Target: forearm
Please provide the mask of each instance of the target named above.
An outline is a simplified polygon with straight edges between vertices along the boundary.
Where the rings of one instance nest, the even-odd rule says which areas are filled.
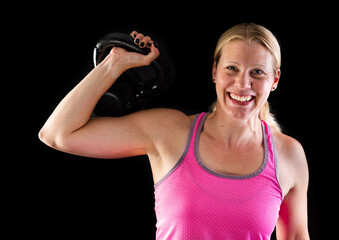
[[[59,104],[47,121],[40,132],[39,136],[48,142],[53,141],[59,137],[64,137],[72,133],[86,124],[89,120],[92,112],[100,98],[125,70],[122,66],[113,62],[108,57],[104,61],[95,68],[71,91],[65,97]],[[50,145],[54,145],[51,142]]]

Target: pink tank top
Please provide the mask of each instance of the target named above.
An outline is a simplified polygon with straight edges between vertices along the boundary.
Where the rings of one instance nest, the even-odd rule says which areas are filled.
[[[155,208],[157,220],[156,240],[214,240],[225,239],[229,240],[236,239],[242,240],[269,239],[274,229],[283,197],[277,177],[277,166],[275,149],[271,132],[269,126],[262,120],[265,152],[263,164],[257,171],[249,175],[231,175],[218,173],[208,168],[200,159],[198,150],[200,134],[208,114],[202,113],[195,117],[189,135],[185,151],[177,163],[155,186]]]

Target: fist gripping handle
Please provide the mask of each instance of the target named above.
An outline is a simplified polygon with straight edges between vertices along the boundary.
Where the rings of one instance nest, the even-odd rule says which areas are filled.
[[[121,116],[143,109],[147,99],[158,95],[168,87],[172,81],[172,74],[168,62],[161,53],[158,58],[153,61],[150,65],[129,69],[119,77],[113,85],[102,97],[97,104],[93,112],[92,116],[96,117],[105,116],[116,117]],[[146,55],[150,52],[150,48],[141,48],[134,43],[133,39],[130,35],[122,33],[110,33],[102,38],[96,45],[93,54],[94,66],[97,66],[110,52],[113,47],[121,47],[128,51],[140,53]]]

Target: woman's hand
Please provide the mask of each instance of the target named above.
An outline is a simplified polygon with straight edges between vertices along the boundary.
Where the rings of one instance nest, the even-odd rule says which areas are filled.
[[[117,64],[125,71],[132,68],[149,65],[158,57],[160,53],[156,43],[148,36],[144,36],[143,34],[134,31],[130,34],[134,39],[134,43],[141,48],[149,48],[150,52],[146,55],[134,52],[129,52],[123,48],[115,47],[113,48],[107,58],[111,60],[111,63],[115,65]]]

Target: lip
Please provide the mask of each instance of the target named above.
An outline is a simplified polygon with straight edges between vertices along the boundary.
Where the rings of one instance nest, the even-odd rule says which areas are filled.
[[[250,104],[254,101],[255,97],[256,96],[250,95],[241,94],[233,93],[233,91],[232,94],[235,94],[241,97],[242,96],[252,96],[252,99],[250,101],[242,102],[236,100],[232,98],[231,98],[230,94],[231,92],[228,92],[226,93],[227,97],[233,104],[242,106],[246,106]]]

